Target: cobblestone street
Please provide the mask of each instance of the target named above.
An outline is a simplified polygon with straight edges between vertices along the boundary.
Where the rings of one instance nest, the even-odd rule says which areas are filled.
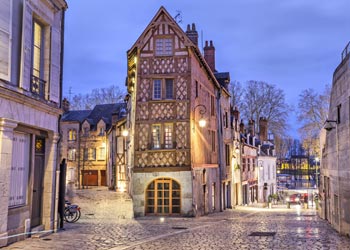
[[[76,224],[65,224],[65,230],[39,238],[30,238],[24,241],[13,244],[3,249],[82,249],[86,250],[93,249],[108,249],[112,250],[131,249],[222,249],[350,249],[350,238],[342,237],[324,221],[318,218],[314,210],[302,210],[298,212],[295,208],[289,209],[266,209],[240,208],[242,209],[227,210],[223,212],[199,218],[165,218],[163,222],[157,217],[145,217],[134,220],[130,219],[96,218],[83,213],[81,218]],[[259,235],[259,233],[271,233],[270,235],[256,236],[249,236],[254,232]]]

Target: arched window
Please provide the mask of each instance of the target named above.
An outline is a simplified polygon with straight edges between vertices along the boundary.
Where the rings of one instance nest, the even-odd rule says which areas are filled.
[[[180,214],[181,208],[181,191],[180,184],[176,181],[169,178],[160,178],[153,181],[147,186],[146,193],[146,214],[170,215],[173,214]]]

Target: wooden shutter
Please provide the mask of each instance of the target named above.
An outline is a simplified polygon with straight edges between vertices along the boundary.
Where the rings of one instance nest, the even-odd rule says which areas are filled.
[[[27,191],[28,181],[29,162],[30,156],[29,158],[30,148],[30,139],[29,135],[21,133],[16,133],[15,131],[13,139],[12,159],[11,172],[10,182],[9,203],[9,207],[17,206],[21,206],[26,204]]]
[[[0,79],[3,79],[7,81],[10,81],[11,58],[11,35],[12,15],[12,11],[11,13],[12,5],[12,0],[0,0]]]
[[[50,77],[49,90],[50,96],[50,100],[54,102],[58,103],[60,99],[60,76],[61,46],[61,34],[60,30],[61,26],[61,15],[62,11],[59,11],[55,13],[54,20],[53,24],[51,28],[51,54]]]
[[[23,3],[23,13],[22,36],[22,49],[21,72],[20,85],[23,89],[28,90],[30,90],[31,71],[32,45],[32,35],[33,23],[32,10],[31,8],[28,0],[24,0]]]

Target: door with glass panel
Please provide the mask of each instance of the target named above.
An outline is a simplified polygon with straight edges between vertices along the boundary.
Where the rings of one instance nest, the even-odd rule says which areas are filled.
[[[180,187],[179,183],[174,180],[166,178],[160,178],[162,179],[157,179],[151,182],[148,186],[146,192],[146,214],[165,215],[180,214]]]

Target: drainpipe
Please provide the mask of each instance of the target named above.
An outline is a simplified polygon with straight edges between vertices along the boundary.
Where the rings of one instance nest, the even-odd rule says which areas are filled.
[[[217,111],[218,117],[217,121],[218,131],[218,139],[217,137],[218,145],[218,153],[219,173],[219,194],[220,198],[219,199],[220,203],[219,208],[221,213],[223,210],[223,199],[222,180],[222,176],[223,164],[222,153],[223,133],[221,118],[222,117],[220,101],[222,88],[221,86],[218,90],[217,95]]]
[[[55,185],[55,189],[54,210],[55,208],[54,215],[54,229],[55,233],[57,231],[58,223],[58,209],[59,181],[60,169],[58,168],[59,160],[60,146],[61,142],[61,138],[60,136],[57,142],[57,147],[56,168]],[[60,99],[59,108],[62,108],[62,104],[63,84],[63,73],[64,43],[64,39],[65,9],[63,8],[59,11],[61,11],[61,41],[60,62]],[[59,115],[58,120],[58,133],[60,133],[60,127],[61,115]]]

